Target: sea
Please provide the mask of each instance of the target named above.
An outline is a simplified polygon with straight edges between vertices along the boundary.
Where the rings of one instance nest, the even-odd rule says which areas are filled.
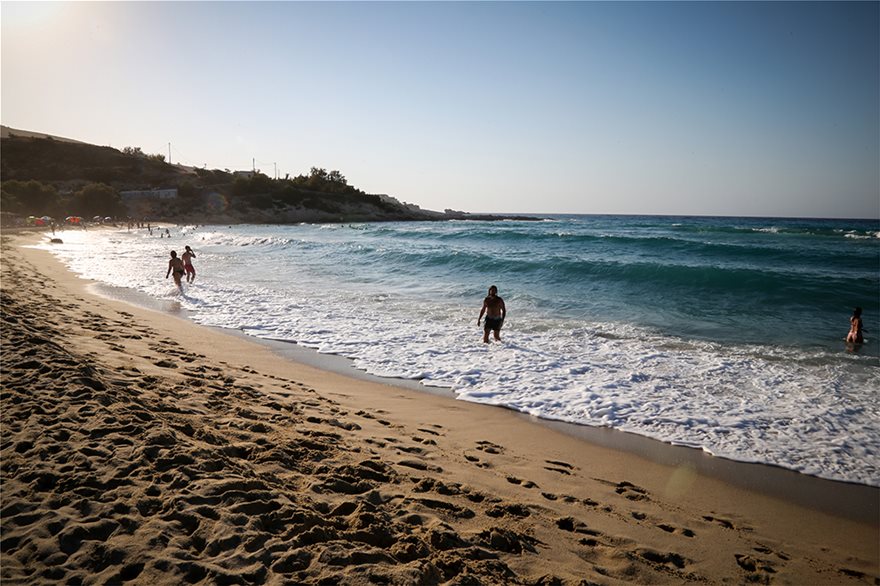
[[[407,379],[446,389],[460,400],[501,406],[544,419],[616,429],[738,461],[769,464],[828,479],[880,487],[880,220],[580,215],[550,215],[535,221],[456,221],[342,224],[170,226],[170,239],[158,228],[72,229],[56,235],[64,244],[45,245],[78,275],[160,300],[176,300],[198,324],[236,330],[258,338],[284,341],[349,358],[357,369],[383,377]],[[477,319],[489,285],[496,285],[508,311],[499,342],[484,343]],[[185,244],[195,250],[197,278],[181,293],[166,276],[170,249],[182,253]],[[857,347],[844,342],[855,306],[862,306],[866,341]]]

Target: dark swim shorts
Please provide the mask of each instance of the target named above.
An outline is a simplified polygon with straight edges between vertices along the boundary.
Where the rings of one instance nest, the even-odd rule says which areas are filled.
[[[485,318],[484,327],[485,330],[500,330],[503,322],[503,318],[490,318]]]

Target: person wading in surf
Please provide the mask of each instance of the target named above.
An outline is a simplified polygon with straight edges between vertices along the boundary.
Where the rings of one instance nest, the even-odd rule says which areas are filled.
[[[851,327],[846,339],[846,343],[851,343],[860,344],[864,342],[863,333],[863,324],[861,316],[862,311],[862,307],[856,307],[850,320]]]
[[[494,337],[496,341],[501,341],[500,334],[500,330],[506,315],[506,307],[502,298],[497,295],[498,290],[496,286],[492,285],[488,290],[488,294],[483,303],[477,322],[479,326],[485,312],[486,317],[484,325],[484,331],[483,342],[488,344],[490,331],[494,332]]]
[[[182,294],[183,291],[181,280],[185,273],[185,269],[183,261],[177,257],[177,252],[173,250],[169,253],[171,257],[169,261],[168,269],[166,273],[166,280],[173,270],[173,280]]]
[[[192,259],[197,257],[189,246],[187,245],[184,252],[181,257],[184,263],[186,272],[186,279],[188,283],[194,282],[196,272],[192,263]]]

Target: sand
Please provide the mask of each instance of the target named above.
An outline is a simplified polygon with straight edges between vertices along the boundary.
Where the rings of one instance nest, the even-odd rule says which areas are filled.
[[[508,411],[325,371],[283,358],[267,346],[189,323],[170,308],[156,311],[96,295],[47,252],[20,246],[37,237],[5,232],[2,251],[2,478],[0,579],[3,583],[174,584],[690,584],[879,584],[880,528],[877,517],[845,518],[714,479],[687,465],[673,466],[573,437]]]

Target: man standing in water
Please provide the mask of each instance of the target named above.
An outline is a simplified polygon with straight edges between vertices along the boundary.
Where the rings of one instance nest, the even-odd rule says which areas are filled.
[[[484,325],[484,333],[483,342],[489,344],[489,332],[493,330],[495,341],[501,341],[500,334],[500,330],[506,315],[506,308],[503,299],[497,295],[497,286],[493,285],[488,289],[488,294],[483,303],[478,320],[478,326],[479,326],[485,312],[486,317]]]

